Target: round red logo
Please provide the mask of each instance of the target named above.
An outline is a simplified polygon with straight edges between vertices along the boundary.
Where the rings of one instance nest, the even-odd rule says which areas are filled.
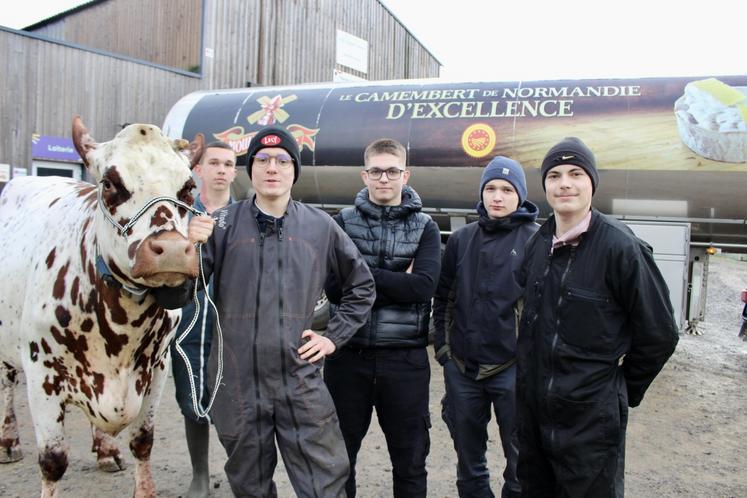
[[[275,135],[268,135],[261,138],[260,141],[261,144],[267,146],[273,146],[278,145],[281,143],[281,139],[279,136]]]
[[[496,144],[496,135],[493,129],[489,126],[485,124],[480,123],[469,126],[463,133],[461,139],[461,143],[464,151],[471,157],[480,158],[490,154]]]

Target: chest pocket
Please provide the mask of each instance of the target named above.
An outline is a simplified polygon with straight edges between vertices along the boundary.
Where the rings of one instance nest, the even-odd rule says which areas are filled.
[[[619,329],[621,323],[619,314],[620,310],[611,295],[588,289],[577,287],[568,287],[563,290],[562,301],[559,312],[560,323],[559,332],[564,341],[571,345],[597,352],[609,352],[615,349],[618,341]]]

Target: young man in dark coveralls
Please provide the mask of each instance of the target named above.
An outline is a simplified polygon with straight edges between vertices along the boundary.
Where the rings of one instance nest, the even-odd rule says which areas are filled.
[[[209,418],[200,417],[195,412],[189,375],[184,359],[177,351],[175,342],[189,326],[195,312],[194,302],[189,302],[182,310],[182,317],[170,349],[177,402],[184,417],[187,444],[192,466],[192,480],[186,496],[190,498],[207,497],[209,490]],[[194,201],[194,207],[209,214],[232,203],[230,187],[236,176],[236,155],[230,146],[222,142],[213,142],[208,144],[198,164],[194,167],[193,172],[200,181],[199,192]],[[180,346],[190,363],[199,409],[203,411],[207,408],[210,397],[207,382],[207,361],[209,356],[214,320],[214,313],[205,295],[205,290],[200,290],[197,296],[200,306],[200,311],[195,324],[186,337],[180,342]],[[209,288],[211,299],[213,294]]]
[[[645,392],[676,347],[678,333],[665,283],[655,263],[650,246],[637,238],[625,224],[590,207],[599,181],[594,154],[581,140],[570,136],[551,148],[542,162],[541,171],[547,201],[554,212],[527,245],[519,282],[526,288],[518,341],[517,413],[519,432],[519,477],[524,497],[621,498],[624,494],[624,455],[628,407],[638,406]]]
[[[324,377],[336,406],[351,465],[351,472],[346,487],[348,498],[356,495],[355,466],[357,455],[369,427],[374,406],[386,441],[392,464],[393,497],[426,497],[427,489],[425,461],[429,450],[429,391],[430,371],[427,351],[430,305],[440,271],[440,236],[438,226],[429,216],[421,212],[421,199],[407,183],[411,173],[406,168],[406,151],[400,143],[390,139],[380,139],[370,144],[365,151],[361,178],[366,186],[356,195],[354,207],[343,209],[335,218],[359,249],[369,266],[376,282],[376,301],[366,322],[343,348],[330,358],[325,367]],[[340,288],[335,279],[330,279],[326,288],[334,314],[340,301]]]
[[[213,213],[213,218],[195,217],[190,222],[190,240],[203,241],[203,262],[206,276],[213,275],[215,296],[225,343],[222,357],[213,343],[209,364],[211,386],[221,361],[224,375],[210,416],[228,456],[225,470],[234,495],[242,497],[273,497],[277,495],[273,474],[277,462],[276,441],[294,491],[299,497],[342,497],[350,468],[334,405],[320,374],[323,359],[344,344],[364,323],[375,298],[374,281],[364,259],[350,239],[327,213],[291,199],[291,187],[300,174],[300,156],[296,141],[283,127],[271,126],[258,130],[247,150],[248,170],[256,196]],[[342,294],[341,303],[324,336],[310,330],[316,301],[330,272],[341,282]]]
[[[434,302],[434,345],[437,360],[444,368],[445,391],[442,416],[451,434],[457,455],[457,486],[460,497],[493,497],[486,457],[488,435],[487,427],[493,408],[499,428],[506,465],[501,497],[519,496],[520,489],[516,474],[517,450],[515,438],[515,397],[517,306],[522,290],[515,282],[514,273],[520,266],[526,241],[536,232],[538,208],[526,199],[527,192],[524,170],[518,162],[499,155],[487,165],[482,174],[477,207],[480,220],[459,229],[450,236],[444,254],[440,279]]]

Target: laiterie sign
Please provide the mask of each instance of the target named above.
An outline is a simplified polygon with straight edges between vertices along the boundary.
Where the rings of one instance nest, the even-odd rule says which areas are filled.
[[[32,157],[36,159],[42,159],[58,161],[73,162],[82,162],[82,160],[77,152],[71,139],[65,137],[47,136],[35,134],[32,137]]]

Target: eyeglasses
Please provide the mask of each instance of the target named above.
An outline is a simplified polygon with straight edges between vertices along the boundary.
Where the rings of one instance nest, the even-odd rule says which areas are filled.
[[[399,168],[393,167],[384,170],[376,167],[372,167],[372,168],[364,170],[370,179],[375,180],[379,180],[382,176],[385,172],[387,177],[390,180],[396,180],[400,178],[402,174],[403,170]]]
[[[253,158],[253,165],[261,167],[265,167],[269,166],[270,162],[274,160],[277,166],[282,169],[286,169],[290,167],[294,164],[292,159],[289,155],[283,154],[279,154],[275,156],[270,155],[265,153],[256,153]]]

